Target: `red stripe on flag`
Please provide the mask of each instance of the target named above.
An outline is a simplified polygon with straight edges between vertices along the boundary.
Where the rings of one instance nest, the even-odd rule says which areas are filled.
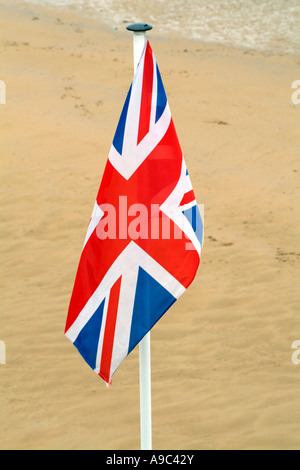
[[[180,206],[182,206],[191,202],[194,200],[195,200],[195,195],[193,190],[192,190],[188,192],[187,191],[183,197],[180,203]]]
[[[112,355],[114,340],[115,330],[117,315],[121,282],[121,276],[112,287],[110,293],[110,295],[107,313],[105,329],[103,341],[102,354],[100,370],[99,375],[108,383],[110,379],[110,371]]]
[[[151,108],[152,98],[153,76],[153,67],[154,69],[153,60],[153,56],[151,48],[148,42],[145,55],[144,64],[143,82],[142,89],[141,103],[140,114],[140,121],[137,144],[139,144],[149,131],[150,124]]]

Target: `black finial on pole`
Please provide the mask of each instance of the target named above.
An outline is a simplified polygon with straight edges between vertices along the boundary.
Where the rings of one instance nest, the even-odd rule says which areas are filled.
[[[144,32],[152,29],[152,26],[148,24],[144,23],[136,23],[126,26],[126,29],[130,31],[137,32]]]

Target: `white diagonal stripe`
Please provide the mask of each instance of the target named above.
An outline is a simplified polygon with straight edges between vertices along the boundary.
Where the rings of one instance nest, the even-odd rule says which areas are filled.
[[[140,266],[177,299],[185,290],[185,287],[178,281],[164,268],[135,243],[132,240],[115,261],[105,275],[98,287],[88,301],[74,322],[66,332],[66,336],[73,342],[75,341],[80,332],[95,312],[105,297],[107,297],[112,287],[119,278],[132,270],[134,274]],[[102,321],[102,327],[105,327],[105,322]]]
[[[137,262],[135,262],[133,267],[126,270],[122,277],[118,309],[116,325],[115,331],[113,353],[111,363],[110,378],[123,360],[124,360],[128,353],[134,304],[138,274],[139,267]]]
[[[172,192],[160,207],[160,208],[187,236],[191,241],[200,257],[201,250],[201,246],[199,241],[191,225],[187,220],[182,211],[183,209],[179,205],[186,191],[192,189],[192,186],[190,186],[190,179],[186,173],[186,167],[183,156],[182,159],[182,165],[181,174],[177,184]]]
[[[120,155],[113,145],[112,146],[109,155],[109,159],[111,163],[120,174],[127,180],[129,179],[143,162],[159,143],[167,132],[171,121],[171,115],[168,103],[161,117],[153,126],[151,130],[144,138],[135,149],[134,154],[134,158],[130,158],[127,154],[125,157],[124,153]]]
[[[127,114],[124,135],[122,154],[122,158],[126,161],[130,161],[135,159],[135,157],[140,120],[140,112],[142,92],[143,76],[144,66],[143,66],[145,55],[143,55],[142,61],[134,78],[132,86],[132,91],[130,97]]]
[[[92,214],[88,228],[83,247],[85,246],[88,240],[93,232],[97,226],[104,213],[99,206],[96,201],[94,205],[93,211]]]
[[[99,337],[97,353],[95,370],[99,375],[100,370],[102,353],[103,343],[104,334],[106,322],[108,306],[109,302],[110,294],[109,292],[107,296],[105,299],[103,311],[102,321],[100,333]]]

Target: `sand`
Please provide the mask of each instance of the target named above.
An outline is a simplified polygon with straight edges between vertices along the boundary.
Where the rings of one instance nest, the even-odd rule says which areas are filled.
[[[151,332],[152,371],[153,449],[300,449],[300,366],[292,363],[292,342],[300,339],[299,302],[299,189],[300,105],[291,103],[292,82],[300,77],[300,56],[280,56],[183,41],[175,37],[162,38],[154,28],[149,36],[164,82],[172,114],[198,201],[205,205],[205,238],[200,267],[192,285],[157,324]],[[0,7],[1,78],[6,84],[6,104],[0,105],[1,133],[1,295],[0,338],[6,344],[6,364],[0,364],[0,449],[139,449],[139,408],[138,349],[134,350],[118,370],[109,389],[86,364],[63,334],[69,301],[86,230],[120,112],[132,78],[132,39],[122,23],[116,29],[105,26],[97,19],[84,18],[75,12],[20,4],[17,9],[7,2]]]

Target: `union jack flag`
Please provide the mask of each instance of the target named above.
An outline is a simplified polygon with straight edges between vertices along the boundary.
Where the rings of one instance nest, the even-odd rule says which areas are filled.
[[[203,224],[174,126],[158,66],[148,40],[146,44],[125,102],[116,131],[92,214],[80,259],[70,303],[66,324],[65,333],[92,369],[108,383],[121,363],[146,334],[187,288],[194,279],[200,260],[203,231]]]

